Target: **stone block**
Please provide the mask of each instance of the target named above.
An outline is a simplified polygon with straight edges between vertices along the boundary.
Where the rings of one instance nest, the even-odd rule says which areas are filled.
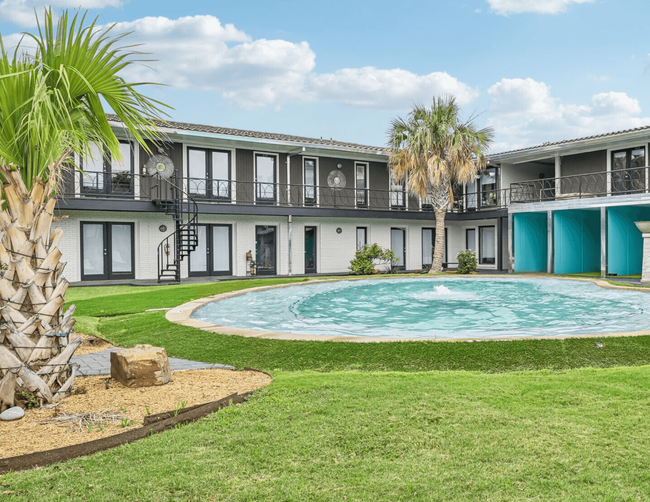
[[[25,413],[23,409],[19,407],[12,407],[0,414],[0,421],[13,421],[18,420],[24,417]]]
[[[128,387],[146,387],[163,385],[171,381],[171,371],[168,358],[165,349],[160,347],[154,347],[150,345],[138,345],[133,348],[111,352],[110,356],[111,366],[111,377],[124,385]]]

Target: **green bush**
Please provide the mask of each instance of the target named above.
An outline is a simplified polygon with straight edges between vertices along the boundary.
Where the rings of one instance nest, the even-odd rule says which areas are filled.
[[[374,242],[372,245],[365,244],[361,250],[357,250],[354,257],[350,263],[349,269],[353,272],[360,275],[372,275],[377,264],[391,264],[391,269],[399,259],[396,259],[393,251],[383,248]]]
[[[462,274],[468,274],[471,272],[476,271],[477,267],[476,253],[470,250],[465,250],[458,253],[457,256],[458,266],[457,273]]]

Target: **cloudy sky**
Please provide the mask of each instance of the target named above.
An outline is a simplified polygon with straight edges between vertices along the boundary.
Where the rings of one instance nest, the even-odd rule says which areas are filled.
[[[56,0],[49,5],[58,10],[72,6],[90,9],[102,25],[116,24],[115,31],[133,31],[132,42],[143,43],[156,62],[136,68],[128,77],[167,84],[150,90],[150,94],[175,108],[170,113],[174,120],[383,145],[391,118],[406,114],[414,102],[428,103],[435,95],[454,94],[466,115],[476,114],[478,123],[495,127],[496,139],[492,152],[546,142],[650,124],[650,39],[644,35],[643,20],[650,16],[650,2],[637,0],[405,0],[401,2],[374,0],[311,2],[289,0],[201,1]],[[46,5],[35,0],[0,0],[0,32],[8,48],[16,43],[18,33],[35,29],[35,14]]]

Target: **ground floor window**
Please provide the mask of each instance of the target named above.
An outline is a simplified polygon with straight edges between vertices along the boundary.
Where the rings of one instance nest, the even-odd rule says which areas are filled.
[[[305,273],[317,273],[316,258],[316,227],[305,227]]]
[[[431,268],[433,261],[433,257],[435,245],[436,228],[422,228],[422,265],[424,269]],[[443,266],[447,266],[447,230],[445,227],[445,237],[443,251]]]
[[[276,275],[276,255],[277,251],[276,244],[276,226],[256,226],[256,270],[258,275]]]
[[[367,227],[357,227],[356,230],[356,248],[357,250],[361,250],[368,242],[367,241]]]
[[[198,243],[194,251],[190,253],[189,260],[189,276],[232,275],[232,247],[231,243],[232,229],[231,225],[216,224],[212,225],[197,225]]]
[[[481,226],[479,229],[479,264],[495,264],[495,238],[496,234],[494,226]]]
[[[393,267],[399,269],[405,269],[406,242],[405,237],[405,230],[400,228],[391,228],[391,249],[395,256],[395,262],[393,263]]]
[[[133,279],[135,277],[134,270],[134,223],[81,222],[81,280]]]
[[[476,229],[472,228],[473,229],[466,229],[466,249],[471,251],[476,252]]]

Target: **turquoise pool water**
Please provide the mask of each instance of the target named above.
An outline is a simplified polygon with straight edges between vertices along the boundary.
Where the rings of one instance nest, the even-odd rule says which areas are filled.
[[[208,304],[195,311],[192,317],[216,324],[264,331],[322,335],[390,337],[399,338],[488,338],[593,334],[644,330],[650,328],[650,293],[603,289],[592,283],[552,279],[484,278],[415,278],[348,281],[308,284],[248,293]]]

